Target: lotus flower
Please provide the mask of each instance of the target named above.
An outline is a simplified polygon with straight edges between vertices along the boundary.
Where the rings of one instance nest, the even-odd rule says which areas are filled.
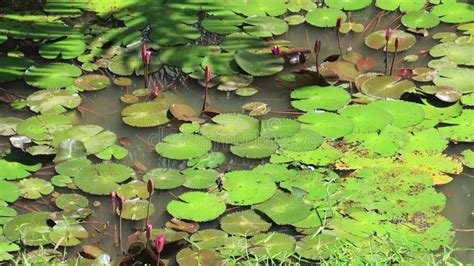
[[[148,66],[150,64],[151,60],[151,51],[147,50],[145,51],[144,60],[144,64]]]
[[[273,55],[278,56],[282,56],[282,53],[280,48],[278,47],[280,46],[275,45],[273,46],[272,46],[271,50],[273,54]]]
[[[210,66],[206,66],[205,71],[205,79],[206,83],[209,83],[211,79],[212,74],[211,69],[211,67]]]
[[[146,53],[148,50],[148,49],[145,43],[143,43],[141,47],[141,53],[142,61],[145,62],[146,54]]]
[[[154,183],[153,179],[149,179],[147,183],[147,189],[149,194],[152,194],[154,191]]]
[[[388,28],[386,32],[385,39],[387,43],[388,43],[393,34],[393,29],[389,28]]]
[[[157,97],[160,92],[159,88],[157,88],[159,87],[155,85],[152,89],[149,96],[151,97],[149,98],[153,98]]]
[[[395,48],[397,51],[399,47],[401,42],[401,38],[399,37],[397,37],[395,41]]]
[[[148,242],[151,238],[153,227],[151,224],[148,224],[146,228],[146,236]]]
[[[157,253],[161,253],[163,251],[165,244],[165,236],[163,235],[158,235],[155,240],[156,249]]]

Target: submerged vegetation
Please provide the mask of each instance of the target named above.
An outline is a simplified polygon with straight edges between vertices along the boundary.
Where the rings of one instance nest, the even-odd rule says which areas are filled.
[[[474,150],[471,146],[458,155],[446,152],[448,146],[474,142],[474,5],[454,0],[148,0],[47,0],[43,1],[5,1],[0,22],[0,262],[41,265],[97,265],[120,264],[238,265],[309,263],[332,264],[396,264],[411,265],[462,263],[453,256],[455,231],[450,220],[441,214],[448,199],[434,188],[449,183],[466,169],[474,167]],[[298,27],[319,28],[319,35],[292,43],[291,30]],[[283,89],[282,99],[288,110],[279,110],[261,93]],[[167,129],[167,134],[142,140],[138,132],[151,133],[150,129]],[[113,120],[131,132],[132,139],[110,129]],[[120,112],[101,113],[90,106],[120,106]],[[152,156],[147,166],[131,156],[133,151]],[[107,90],[120,91],[117,98],[93,98]],[[230,109],[233,99],[245,102],[239,111]],[[198,90],[198,96],[190,100],[182,95]],[[358,13],[376,10],[365,20]]]

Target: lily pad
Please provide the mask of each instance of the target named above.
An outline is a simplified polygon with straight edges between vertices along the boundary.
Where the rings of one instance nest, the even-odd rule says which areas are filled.
[[[433,46],[430,50],[430,55],[434,57],[442,57],[457,64],[464,65],[473,66],[474,62],[471,57],[474,56],[474,44],[470,44],[460,45],[453,42],[446,42],[448,43],[443,43]]]
[[[343,107],[349,103],[351,99],[350,93],[339,87],[330,86],[326,87],[314,86],[309,86],[296,89],[297,90],[292,91],[291,96],[292,99],[298,99],[292,101],[291,104],[294,107],[300,110],[306,111],[310,111],[318,109],[334,111],[339,109]]]
[[[112,163],[105,163],[101,164],[90,165],[83,168],[75,175],[74,181],[77,187],[83,191],[95,195],[107,195],[114,192],[118,189],[120,183],[127,180],[135,175],[134,171],[130,168],[123,165]]]
[[[198,169],[215,168],[224,163],[225,159],[225,155],[221,152],[213,152],[188,160],[187,165],[189,167],[190,167]]]
[[[194,221],[199,222],[211,221],[219,217],[225,211],[226,207],[224,202],[216,196],[211,194],[200,192],[186,192],[188,193],[181,194],[178,199],[170,202],[167,206],[167,211],[173,216],[180,219],[185,219]]]
[[[324,259],[329,258],[334,251],[343,244],[339,242],[337,237],[332,235],[326,234],[322,234],[314,236],[311,235],[307,236],[297,243],[297,253],[304,258],[315,260],[320,260]]]
[[[100,152],[113,145],[116,141],[116,136],[113,132],[105,130],[102,127],[94,125],[79,125],[64,131],[56,135],[52,143],[54,147],[58,147],[64,140],[70,139],[82,142],[84,145],[88,154],[94,154]]]
[[[272,219],[276,224],[280,225],[291,224],[295,223],[304,219],[311,214],[311,207],[308,205],[306,205],[301,197],[295,196],[278,190],[273,196],[273,197],[266,201],[257,205],[254,205],[253,208],[264,213]]]
[[[34,62],[28,59],[19,57],[4,56],[0,58],[0,82],[6,82],[11,81],[22,78],[25,70],[31,66]]]
[[[123,52],[115,56],[109,61],[108,65],[108,69],[113,73],[118,75],[127,76],[134,74],[139,75],[144,75],[144,69],[143,62],[141,57],[140,48],[134,47]],[[148,69],[148,73],[153,73],[159,71],[161,67],[160,59],[156,56],[152,54],[150,63]]]
[[[224,189],[226,191],[228,199],[228,203],[233,205],[244,206],[252,205],[263,202],[271,198],[275,193],[277,189],[274,181],[270,177],[251,171],[233,171],[225,174]]]
[[[253,95],[257,93],[259,91],[253,87],[242,87],[240,88],[239,88],[234,92],[238,95],[244,97],[248,97]]]
[[[23,121],[22,119],[14,117],[1,117],[0,120],[0,136],[12,136],[16,134],[16,128],[19,123]]]
[[[323,137],[314,131],[307,129],[302,129],[297,133],[290,137],[283,138],[277,139],[277,142],[280,147],[286,150],[293,151],[310,151],[315,149],[319,147],[323,143],[324,139]]]
[[[437,15],[424,11],[419,10],[421,11],[418,11],[410,12],[404,15],[401,20],[402,24],[406,26],[406,27],[413,28],[429,29],[437,26],[440,22],[439,18]]]
[[[87,74],[89,75],[84,75],[76,79],[74,83],[75,86],[86,91],[95,91],[103,89],[108,87],[111,85],[110,80],[107,76],[103,75],[93,74]]]
[[[461,152],[461,159],[460,159],[463,164],[464,165],[470,168],[474,168],[474,151],[469,149],[467,150],[463,150],[465,151]]]
[[[149,171],[144,175],[143,180],[146,181],[150,179],[154,180],[155,189],[160,189],[164,190],[173,189],[178,187],[184,184],[185,178],[179,170],[167,168],[156,168]]]
[[[36,178],[27,178],[29,179],[24,179],[20,180],[18,184],[20,189],[21,196],[24,198],[31,199],[36,199],[40,198],[44,195],[48,195],[54,191],[54,189],[53,185],[49,182],[42,179]]]
[[[188,265],[222,265],[222,260],[218,252],[214,250],[202,250],[190,248],[184,248],[178,252],[176,256],[176,260],[178,264],[183,266]]]
[[[447,23],[461,23],[470,22],[474,20],[474,12],[473,5],[468,3],[459,3],[456,1],[444,1],[444,3],[433,7],[432,13],[440,17],[440,21]]]
[[[125,200],[124,205],[122,212],[118,214],[124,219],[131,220],[142,220],[147,218],[147,214],[148,212],[150,216],[152,214],[156,211],[155,210],[153,203],[149,204],[148,200],[144,200],[137,198],[133,199],[129,199]],[[148,206],[149,208],[149,213],[147,210]]]
[[[43,89],[58,89],[66,87],[74,84],[75,79],[81,75],[82,73],[81,69],[73,65],[62,63],[53,63],[44,65],[36,66],[32,66],[26,70],[24,78],[27,84],[36,87]]]
[[[61,115],[48,114],[44,115],[40,115],[31,117],[25,120],[17,125],[17,134],[24,135],[36,141],[47,141],[52,140],[54,136],[58,133],[68,129],[72,127],[70,119],[68,117]]]
[[[85,158],[78,158],[80,159],[75,159],[66,161],[56,165],[55,169],[57,173],[62,175],[69,176],[74,176],[83,168],[88,166],[92,164],[93,163],[89,160]]]
[[[86,239],[89,235],[86,229],[81,225],[78,222],[72,221],[59,220],[61,221],[56,221],[56,225],[53,227],[51,232],[49,236],[52,242],[58,246],[76,246],[82,243],[81,239]]]
[[[245,19],[238,15],[237,15],[232,12],[225,12],[222,14],[218,14],[211,16],[207,16],[202,22],[203,26],[207,31],[224,35],[240,31],[239,25],[240,27]]]
[[[56,175],[51,178],[51,182],[54,186],[59,187],[67,187],[72,184],[73,184],[73,180],[71,177],[64,175]]]
[[[427,1],[428,0],[376,0],[376,1],[375,5],[380,8],[384,10],[391,11],[393,11],[399,8],[401,12],[405,12],[416,11],[421,10],[425,5]]]
[[[443,69],[438,71],[439,76],[434,79],[434,84],[438,86],[449,86],[454,88],[462,93],[474,92],[474,70],[470,68],[463,68],[457,67],[459,68],[449,68]]]
[[[169,135],[162,139],[162,141],[155,146],[155,149],[158,154],[164,157],[177,160],[185,160],[200,156],[206,153],[210,150],[212,146],[211,141],[201,136],[191,134],[179,133],[175,134]]]
[[[297,118],[302,123],[301,128],[312,130],[324,137],[335,139],[345,136],[352,132],[354,128],[354,123],[351,118],[332,113],[325,112],[327,113],[313,112],[315,113],[307,113]]]
[[[44,44],[39,50],[39,54],[44,58],[49,59],[55,59],[60,56],[63,59],[73,59],[83,54],[86,49],[86,44],[83,39],[79,38],[71,38],[69,37],[62,40]]]
[[[259,121],[252,117],[240,114],[221,114],[212,118],[212,121],[217,124],[205,124],[201,127],[200,131],[202,135],[208,138],[213,141],[221,143],[234,144],[250,141],[256,139],[259,133]]]
[[[388,43],[388,52],[395,52],[395,40],[400,37],[400,44],[397,51],[404,51],[409,49],[416,43],[416,39],[414,35],[405,32],[400,30],[394,30],[390,39]],[[370,33],[365,40],[365,44],[369,47],[376,50],[382,49],[386,50],[386,38],[385,40],[386,30],[380,30]]]
[[[9,202],[14,202],[18,199],[20,195],[20,191],[18,186],[14,183],[3,180],[0,180],[0,201]]]
[[[191,236],[191,241],[197,245],[201,250],[212,250],[218,248],[219,248],[224,245],[226,241],[228,236],[227,233],[220,230],[212,229],[206,229],[208,230],[203,230],[197,232]]]
[[[381,100],[370,103],[369,106],[375,106],[382,109],[386,111],[391,115],[393,119],[391,124],[400,128],[405,128],[417,125],[423,121],[425,116],[425,113],[422,107],[418,104],[405,101],[395,100]]]
[[[253,15],[262,16],[267,16],[265,15],[276,16],[283,15],[287,9],[286,0],[262,0],[257,2],[251,1],[247,1],[237,2],[235,7],[233,9],[234,12],[241,13],[247,16],[255,16]]]
[[[279,35],[283,34],[288,31],[289,28],[287,23],[283,20],[277,18],[265,16],[252,16],[245,19],[244,23],[251,26],[243,26],[244,31],[253,36],[262,37],[271,37],[275,35]]]
[[[342,9],[348,11],[353,11],[363,9],[369,6],[372,2],[372,0],[325,0],[325,4],[332,8]]]
[[[259,215],[252,210],[246,210],[246,211],[231,213],[221,219],[220,224],[221,228],[226,232],[233,235],[243,236],[245,237],[252,236],[256,234],[261,232],[265,232],[269,230],[271,226],[271,224],[262,219]]]
[[[75,194],[61,194],[55,201],[56,206],[61,209],[66,210],[76,210],[78,209],[87,207],[89,204],[89,200],[85,197],[81,195]]]
[[[122,117],[124,123],[131,126],[138,127],[152,127],[161,125],[169,122],[167,115],[168,107],[159,102],[147,102],[143,103],[139,103],[131,105],[122,110]]]
[[[296,241],[291,235],[275,232],[265,233],[258,234],[254,236],[250,239],[250,242],[253,247],[249,249],[249,252],[260,258],[283,259],[287,258],[293,254],[296,246]]]
[[[47,222],[49,218],[49,212],[31,212],[19,216],[9,221],[4,227],[4,233],[7,238],[11,241],[20,241],[24,244],[28,246],[36,246],[43,245],[47,244],[51,242],[49,235],[51,229],[48,225]]]
[[[278,148],[276,143],[272,140],[264,138],[258,138],[252,141],[243,143],[237,145],[231,146],[231,152],[236,155],[242,157],[255,159],[268,157]]]
[[[249,111],[249,115],[252,116],[261,116],[265,115],[269,113],[271,108],[268,104],[261,102],[251,102],[244,104],[241,108],[244,110]]]
[[[300,125],[297,121],[285,118],[269,118],[271,119],[261,120],[261,129],[260,133],[261,137],[268,138],[277,138],[290,137],[296,134],[300,129]]]
[[[240,50],[235,54],[235,59],[238,65],[246,72],[251,75],[256,76],[270,76],[280,72],[283,68],[284,58],[275,56],[273,54],[263,53],[256,53],[252,51],[248,50]]]
[[[353,105],[339,111],[340,114],[346,117],[351,118],[354,124],[353,132],[358,133],[366,133],[375,132],[384,128],[393,121],[392,116],[386,111],[382,109],[375,106],[363,105]]]
[[[324,8],[317,8],[310,11],[306,14],[306,21],[310,24],[317,27],[335,27],[337,22],[337,21],[340,16],[344,22],[347,18],[346,14],[342,11],[338,9],[334,8],[322,7]]]
[[[294,13],[300,12],[302,10],[309,11],[317,7],[315,3],[313,1],[309,0],[290,0],[288,3],[288,10]]]
[[[219,173],[217,171],[213,170],[201,170],[191,169],[187,169],[181,172],[185,175],[185,181],[183,185],[183,186],[194,189],[204,189],[209,188],[213,186],[215,186],[217,178]]]
[[[42,165],[40,163],[33,165],[28,165],[22,164],[18,162],[12,162],[4,160],[0,160],[0,169],[2,169],[0,172],[0,179],[12,180],[17,179],[21,179],[29,176],[32,174],[29,172],[34,172],[40,170]]]
[[[116,193],[117,191],[118,196],[123,197],[126,199],[131,199],[135,198],[148,199],[149,197],[149,193],[147,187],[147,183],[142,181],[134,180],[124,184],[123,184],[118,187]]]
[[[399,99],[404,93],[411,92],[415,92],[415,84],[407,80],[403,80],[399,77],[393,76],[376,76],[369,79],[362,83],[361,91],[365,94],[372,97],[385,99],[386,98]]]
[[[38,113],[60,114],[65,112],[69,109],[73,109],[79,106],[81,102],[81,97],[76,93],[71,92],[66,90],[41,90],[43,91],[38,91],[28,96],[27,100],[27,104],[31,111]]]

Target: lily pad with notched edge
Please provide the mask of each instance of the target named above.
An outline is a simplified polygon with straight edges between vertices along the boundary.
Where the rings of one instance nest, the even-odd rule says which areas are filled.
[[[180,219],[184,219],[199,222],[211,221],[219,217],[225,211],[226,207],[224,202],[216,196],[211,194],[200,192],[188,192],[180,195],[177,199],[170,202],[167,206],[167,210],[172,216]]]
[[[187,169],[181,172],[185,175],[185,181],[183,185],[184,186],[188,188],[195,189],[204,189],[209,188],[215,185],[219,173],[217,171],[213,170],[201,170],[191,169]]]
[[[251,75],[256,76],[270,76],[275,74],[283,70],[284,58],[275,56],[273,54],[267,53],[256,53],[252,51],[248,50],[240,50],[235,54],[235,59],[238,65],[246,72]]]
[[[435,27],[439,25],[440,21],[438,16],[428,12],[419,10],[421,11],[418,11],[410,12],[404,15],[401,20],[402,24],[406,26],[407,27],[417,29],[429,29]]]
[[[261,127],[260,136],[266,138],[277,138],[290,137],[296,134],[300,129],[300,124],[296,121],[291,119],[283,118],[269,118],[271,119],[261,120]]]
[[[81,69],[73,65],[62,63],[53,63],[44,65],[36,66],[32,66],[26,70],[24,78],[27,84],[36,87],[44,89],[57,89],[66,87],[74,84],[75,79],[81,75],[82,73]]]
[[[252,141],[238,144],[230,147],[232,153],[238,156],[247,158],[256,159],[268,157],[275,152],[278,147],[276,143],[273,140],[261,137]]]
[[[113,145],[116,141],[116,136],[113,132],[105,130],[101,127],[96,125],[79,125],[72,128],[59,133],[55,137],[52,143],[53,147],[58,147],[61,142],[67,139],[70,139],[82,142],[84,145],[88,154],[94,154],[102,151]]]
[[[261,233],[254,236],[249,240],[252,246],[249,250],[250,253],[261,258],[284,259],[290,256],[294,253],[296,245],[296,240],[290,235],[282,233],[274,232],[268,233]]]
[[[266,201],[257,205],[254,205],[253,208],[257,210],[262,212],[272,219],[276,224],[280,225],[291,224],[295,223],[304,219],[311,214],[311,207],[303,202],[303,198],[287,193],[278,190],[273,196],[273,197]]]
[[[71,220],[72,221],[66,220],[61,220],[57,221],[56,220],[56,224],[52,229],[49,235],[49,237],[54,244],[58,246],[76,246],[82,243],[81,239],[86,239],[89,235],[87,231],[79,222]]]
[[[392,35],[388,43],[388,51],[392,53],[395,52],[395,40],[400,37],[400,44],[397,51],[399,52],[404,51],[409,49],[416,43],[416,39],[414,35],[405,32],[400,30],[394,30]],[[383,49],[385,50],[386,42],[385,36],[387,31],[383,30],[380,30],[370,33],[365,40],[365,44],[369,47],[376,50]]]
[[[466,3],[459,3],[456,1],[444,1],[445,3],[438,5],[433,7],[432,13],[440,17],[440,21],[447,23],[461,23],[470,22],[474,20],[474,9],[472,4]]]
[[[363,105],[352,105],[348,107],[339,111],[340,115],[350,118],[354,123],[353,132],[358,133],[366,133],[375,132],[381,130],[393,121],[392,115],[386,111],[380,108],[375,106]]]
[[[289,28],[287,23],[285,21],[278,18],[265,16],[253,16],[245,19],[244,23],[249,25],[243,27],[244,31],[253,36],[262,37],[271,37],[275,35],[279,35],[283,34],[288,31]]]
[[[237,212],[229,214],[221,219],[220,224],[221,228],[226,232],[233,235],[243,236],[245,237],[252,236],[256,234],[261,232],[265,232],[269,230],[271,226],[271,224],[262,219],[261,216],[252,210],[247,210],[245,211]]]
[[[263,202],[271,198],[275,193],[277,189],[274,181],[269,177],[253,171],[233,171],[225,174],[224,189],[227,194],[227,200],[229,204],[240,206],[248,206]]]
[[[302,129],[307,129],[312,130],[324,137],[335,139],[345,136],[352,132],[354,127],[354,122],[350,118],[337,114],[326,112],[316,112],[312,113],[307,113],[297,118],[302,124]]]
[[[20,241],[24,244],[28,246],[35,246],[44,245],[50,243],[49,233],[51,232],[51,227],[48,226],[47,222],[49,218],[50,213],[46,212],[31,212],[19,216],[11,220],[4,226],[3,231],[4,235],[11,241]]]
[[[130,168],[123,165],[112,163],[104,163],[100,164],[90,165],[83,168],[75,175],[74,181],[77,187],[83,191],[95,195],[107,195],[117,190],[119,183],[126,181],[130,178],[135,176],[134,171]]]
[[[325,0],[325,4],[332,8],[342,9],[346,11],[351,11],[360,10],[365,8],[369,6],[372,2],[372,0]]]
[[[224,163],[225,159],[225,155],[221,152],[213,152],[188,160],[187,165],[189,167],[195,168],[196,169],[200,169],[215,168]]]
[[[398,8],[399,8],[401,12],[405,12],[416,11],[421,10],[425,5],[427,1],[428,0],[376,0],[376,1],[375,5],[380,8],[384,10],[390,11],[394,11]]]
[[[63,59],[73,59],[83,54],[86,49],[86,44],[83,39],[79,38],[69,37],[68,38],[53,42],[42,45],[38,52],[43,58],[50,59],[55,59],[60,56]]]
[[[28,179],[23,179],[18,182],[19,186],[21,195],[23,198],[32,199],[37,199],[42,197],[42,195],[48,195],[53,192],[54,188],[52,184],[49,182],[42,179],[36,178],[30,178]]]
[[[29,176],[32,174],[29,172],[34,172],[40,170],[42,165],[40,163],[33,165],[27,165],[17,162],[12,162],[4,160],[0,160],[0,180],[3,179],[10,180],[21,179]]]
[[[3,180],[0,180],[0,201],[9,202],[14,202],[18,199],[20,195],[20,191],[18,186],[14,183]]]
[[[369,104],[369,106],[374,106],[382,109],[390,113],[393,119],[391,124],[400,128],[405,128],[414,126],[420,123],[424,120],[425,113],[421,105],[414,103],[405,101],[395,100],[378,100],[380,101],[375,101]]]
[[[85,197],[81,195],[75,194],[61,194],[57,199],[56,197],[55,203],[58,208],[65,210],[75,210],[86,207],[89,205],[89,200]]]
[[[185,178],[179,170],[168,168],[156,168],[149,171],[144,175],[143,180],[146,181],[150,179],[154,180],[155,189],[167,190],[176,188],[184,184]]]
[[[291,151],[308,151],[313,150],[319,147],[323,143],[324,139],[322,136],[314,131],[307,129],[302,129],[297,133],[291,137],[281,138],[276,140],[279,146],[283,149]]]
[[[185,160],[200,156],[206,153],[211,149],[212,145],[211,141],[204,137],[198,135],[181,133],[169,135],[164,138],[155,147],[156,152],[160,155],[167,158],[178,160]]]
[[[31,111],[38,113],[49,114],[58,114],[66,112],[69,109],[73,109],[79,106],[81,102],[81,97],[76,93],[71,92],[66,90],[41,90],[29,95],[27,99],[27,104]]]
[[[113,73],[118,75],[127,76],[134,74],[137,75],[144,75],[144,69],[143,62],[141,57],[140,48],[131,48],[115,56],[109,61],[108,65],[108,69]],[[160,59],[156,55],[152,55],[148,70],[149,74],[159,71],[161,67]]]
[[[147,189],[147,183],[142,181],[134,180],[127,183],[123,184],[118,187],[116,193],[117,191],[118,196],[123,197],[126,199],[131,199],[135,198],[148,199],[150,195]]]
[[[297,90],[292,91],[291,96],[292,99],[296,99],[291,102],[292,106],[300,110],[307,111],[318,109],[335,111],[343,107],[349,103],[351,99],[350,93],[339,87],[329,86],[325,87],[315,86],[309,86],[296,89]]]
[[[40,115],[31,117],[25,120],[17,125],[17,133],[20,135],[24,135],[30,138],[35,141],[48,141],[53,139],[56,134],[65,130],[72,127],[71,122],[69,118],[63,115],[49,114],[44,115]]]
[[[385,99],[388,98],[394,99],[398,99],[405,93],[410,92],[414,92],[416,87],[415,84],[407,80],[403,80],[399,77],[393,76],[376,76],[369,79],[362,83],[360,90],[365,94],[372,97]]]
[[[1,117],[0,120],[0,136],[12,136],[16,134],[16,128],[19,123],[23,121],[24,120],[19,118],[13,117]]]
[[[230,113],[226,114],[221,114],[214,117],[211,120],[217,124],[210,124],[210,123],[202,125],[200,131],[202,135],[215,142],[231,144],[235,144],[250,141],[256,139],[259,133],[259,121],[249,116],[240,114],[235,114]]]
[[[321,8],[317,8],[310,11],[306,14],[306,21],[310,24],[317,27],[335,27],[337,22],[337,21],[340,16],[344,22],[347,18],[346,14],[342,11],[338,9],[334,8],[323,7]]]
[[[167,115],[168,107],[162,103],[158,102],[147,102],[143,103],[139,103],[131,105],[122,110],[122,119],[125,124],[136,127],[153,127],[168,123],[169,121]]]
[[[19,57],[4,56],[0,58],[0,83],[11,81],[22,78],[24,74],[25,69],[31,66],[34,62],[28,59]]]
[[[460,159],[463,164],[464,165],[470,168],[474,168],[474,151],[468,149],[461,152],[461,157]]]
[[[111,85],[110,80],[107,76],[103,75],[93,74],[87,74],[89,75],[84,75],[76,79],[74,83],[75,86],[86,91],[95,91],[103,89],[108,87]]]
[[[131,220],[142,220],[147,218],[147,214],[152,215],[155,211],[155,209],[153,203],[149,204],[148,200],[143,200],[139,198],[135,198],[133,199],[129,199],[125,200],[124,207],[122,211],[122,212],[118,214],[124,219]],[[148,205],[149,207],[149,213],[147,210]]]

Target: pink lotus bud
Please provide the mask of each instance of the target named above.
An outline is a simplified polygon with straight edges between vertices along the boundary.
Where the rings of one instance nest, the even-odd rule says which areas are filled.
[[[149,194],[151,195],[154,191],[154,183],[153,179],[149,179],[147,183],[147,189]],[[154,89],[156,87],[155,85]]]
[[[112,210],[115,211],[116,205],[116,192],[112,192],[110,193],[110,197],[112,208]]]
[[[165,236],[163,235],[158,235],[155,240],[156,250],[159,254],[160,253],[163,251],[165,244]]]
[[[400,45],[401,41],[401,38],[399,37],[397,37],[395,41],[395,49],[398,49]]]
[[[117,198],[119,199],[119,210],[121,214],[123,209],[124,209],[125,205],[125,199],[126,198],[122,197]]]
[[[315,43],[314,50],[315,53],[318,54],[320,53],[321,47],[321,40],[319,39],[317,39]]]
[[[343,22],[343,18],[342,17],[338,17],[337,20],[336,24],[336,28],[339,32],[339,30],[341,27]]]
[[[205,71],[205,79],[206,83],[209,83],[210,82],[212,73],[211,72],[211,68],[210,66],[206,66]]]
[[[150,224],[148,224],[146,228],[146,236],[147,240],[150,240],[152,234],[153,226]]]
[[[385,38],[386,42],[389,42],[390,38],[391,38],[393,33],[393,29],[389,28],[388,28],[386,32]]]
[[[152,98],[153,98],[157,97],[159,93],[159,89],[158,86],[155,85],[152,89],[149,96]]]
[[[145,62],[146,55],[146,51],[148,51],[147,47],[145,43],[143,43],[141,47],[141,53],[142,61]]]
[[[273,54],[273,55],[277,56],[281,56],[282,54],[281,50],[277,45],[273,45],[271,50]]]
[[[151,52],[150,50],[146,50],[145,53],[144,64],[149,65],[151,61]]]

